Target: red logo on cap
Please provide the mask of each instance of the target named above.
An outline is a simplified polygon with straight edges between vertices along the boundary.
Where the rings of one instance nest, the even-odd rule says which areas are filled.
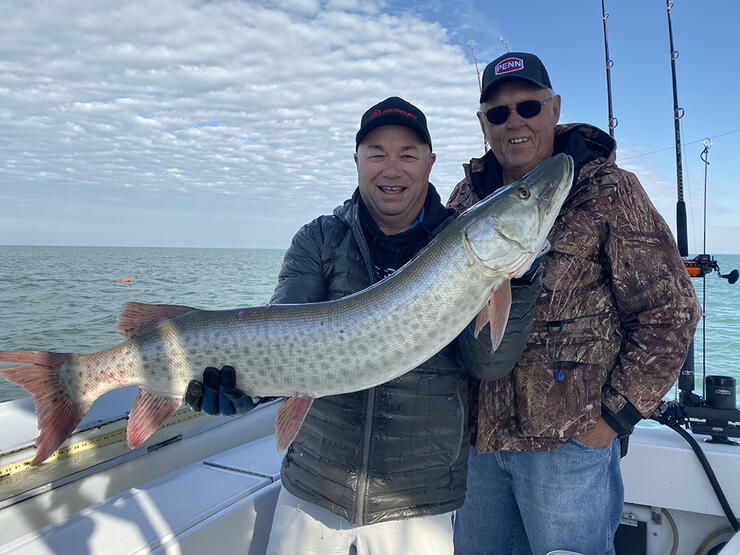
[[[388,108],[382,111],[378,109],[371,114],[370,119],[373,119],[382,115],[393,113],[401,114],[402,115],[416,120],[417,116],[399,108]]]
[[[515,71],[518,71],[524,69],[524,63],[522,59],[514,57],[509,57],[497,64],[494,71],[495,75],[500,75]]]

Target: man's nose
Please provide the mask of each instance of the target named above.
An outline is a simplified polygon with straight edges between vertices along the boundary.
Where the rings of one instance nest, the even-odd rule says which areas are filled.
[[[394,158],[390,157],[387,160],[385,165],[383,169],[383,176],[397,176],[401,174],[400,167],[400,161]]]
[[[506,123],[507,128],[516,128],[520,127],[524,125],[525,119],[517,113],[516,107],[510,107],[510,111]]]

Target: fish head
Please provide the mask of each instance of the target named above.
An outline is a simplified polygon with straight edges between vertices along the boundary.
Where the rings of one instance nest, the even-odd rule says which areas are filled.
[[[573,159],[568,155],[558,154],[534,168],[520,180],[496,191],[472,207],[459,217],[470,220],[465,223],[464,240],[470,257],[490,275],[507,279],[520,277],[527,271],[546,243],[547,236],[570,190],[573,177]]]

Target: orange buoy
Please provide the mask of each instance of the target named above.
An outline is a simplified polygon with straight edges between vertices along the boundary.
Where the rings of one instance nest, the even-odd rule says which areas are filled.
[[[125,279],[117,280],[119,282],[125,283],[129,283],[131,282],[131,278],[123,278]]]

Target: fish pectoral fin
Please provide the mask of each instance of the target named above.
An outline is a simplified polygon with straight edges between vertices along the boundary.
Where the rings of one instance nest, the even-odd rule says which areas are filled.
[[[116,326],[120,334],[128,338],[132,338],[144,329],[161,321],[172,318],[196,309],[186,306],[181,305],[149,304],[134,302],[127,302],[124,306],[118,318]]]
[[[477,315],[475,323],[474,337],[477,338],[480,332],[485,326],[489,321],[489,313],[490,309],[491,297],[490,296],[483,307]]]
[[[137,396],[130,414],[127,429],[127,440],[129,447],[134,448],[142,444],[177,410],[182,403],[182,398],[154,394],[144,390],[140,390]]]
[[[282,451],[289,447],[295,438],[314,400],[314,397],[294,396],[283,403],[278,412],[275,425],[277,445],[278,451]]]
[[[507,280],[492,292],[491,300],[488,305],[489,311],[490,333],[492,344],[492,353],[497,349],[502,340],[507,323],[511,306],[512,299],[510,281]]]
[[[491,295],[477,316],[476,319],[474,335],[477,338],[480,332],[487,323],[490,323],[490,335],[492,343],[492,353],[496,350],[501,343],[507,323],[511,305],[511,290],[510,281],[506,281],[498,287],[491,290]]]

